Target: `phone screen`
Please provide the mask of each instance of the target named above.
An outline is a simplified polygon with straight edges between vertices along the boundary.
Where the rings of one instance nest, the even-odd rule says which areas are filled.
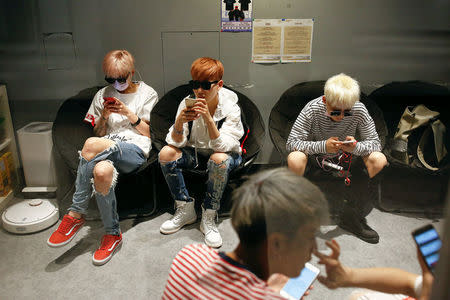
[[[291,298],[296,299],[300,299],[308,289],[313,282],[319,274],[319,269],[307,263],[301,272],[299,276],[294,278],[290,278],[283,288],[282,291],[288,294]]]
[[[424,259],[430,270],[433,272],[437,262],[439,259],[439,255],[438,251],[441,249],[442,243],[437,232],[434,227],[430,226],[425,227],[421,229],[416,230],[413,235],[415,240]]]

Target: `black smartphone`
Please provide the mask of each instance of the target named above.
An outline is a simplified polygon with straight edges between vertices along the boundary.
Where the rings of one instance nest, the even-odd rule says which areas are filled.
[[[423,258],[430,271],[434,274],[435,267],[439,259],[439,251],[442,245],[442,243],[436,230],[431,224],[429,224],[417,229],[412,232],[413,238],[416,243]]]

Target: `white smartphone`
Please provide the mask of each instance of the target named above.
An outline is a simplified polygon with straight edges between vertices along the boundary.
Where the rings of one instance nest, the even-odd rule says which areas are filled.
[[[194,106],[196,101],[197,101],[197,99],[191,98],[185,98],[185,101],[186,107],[190,108],[190,107]]]
[[[321,271],[316,267],[309,263],[306,263],[305,266],[298,277],[289,279],[280,292],[281,295],[291,300],[299,300],[303,296],[310,286],[315,280]]]
[[[346,141],[342,141],[342,144],[352,144],[356,142],[355,140],[350,140]]]

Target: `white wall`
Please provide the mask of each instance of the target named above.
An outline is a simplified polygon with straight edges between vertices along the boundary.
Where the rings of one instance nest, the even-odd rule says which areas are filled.
[[[448,85],[450,81],[450,0],[380,0],[376,1],[358,0],[253,0],[254,18],[315,18],[312,63],[264,65],[250,63],[251,33],[220,33],[219,16],[219,0],[148,0],[122,1],[116,0],[94,1],[42,0],[14,1],[0,0],[0,82],[6,82],[16,130],[30,121],[52,121],[61,102],[84,88],[104,84],[100,63],[104,55],[109,49],[126,48],[135,55],[138,69],[146,82],[156,89],[161,97],[164,93],[164,78],[162,36],[167,32],[194,32],[203,31],[218,32],[219,56],[225,66],[225,82],[232,85],[256,102],[266,122],[271,109],[282,93],[291,86],[302,81],[321,80],[339,72],[344,72],[358,79],[366,93],[385,83],[393,81],[422,80]],[[48,62],[65,58],[47,57],[43,39],[49,32],[69,32],[73,35],[74,55],[73,64],[68,63],[70,69],[60,70],[48,70]],[[267,135],[264,150],[258,162],[276,162],[278,158]],[[194,53],[199,57],[211,49],[203,48]],[[180,66],[180,73],[189,70],[188,66]],[[242,88],[250,83],[252,88]],[[181,44],[179,51],[184,51]]]

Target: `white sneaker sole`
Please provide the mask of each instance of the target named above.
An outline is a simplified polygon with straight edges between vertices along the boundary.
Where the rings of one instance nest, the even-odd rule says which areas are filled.
[[[184,224],[179,227],[176,228],[171,230],[164,230],[164,229],[160,227],[160,232],[163,234],[170,234],[174,233],[178,231],[184,226],[192,224],[196,222],[197,220],[197,216],[194,216],[196,217],[191,220],[190,220]]]
[[[206,235],[202,226],[200,226],[200,231],[205,235],[205,239],[204,240],[206,245],[213,248],[220,248],[222,246],[223,242],[224,241],[221,241],[217,243],[211,243],[206,240]]]
[[[122,245],[122,241],[120,241],[119,246],[118,244],[114,250],[113,250],[109,256],[102,260],[97,260],[94,258],[94,254],[92,257],[92,261],[94,265],[98,266],[106,264],[121,247]]]

